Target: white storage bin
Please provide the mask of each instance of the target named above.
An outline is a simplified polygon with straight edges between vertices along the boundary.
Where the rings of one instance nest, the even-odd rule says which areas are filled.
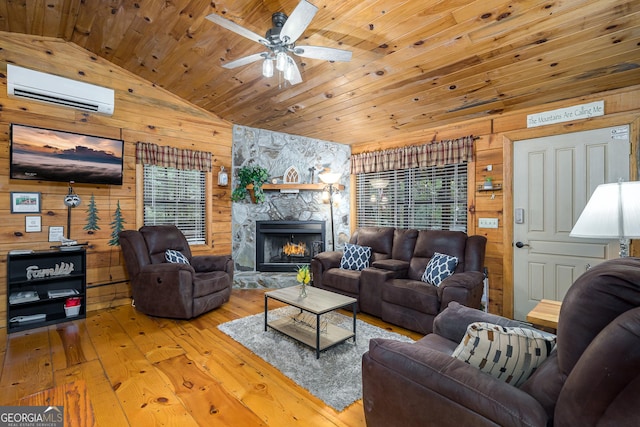
[[[65,311],[66,317],[73,317],[78,315],[80,311],[81,306],[79,305],[75,306],[67,307],[66,306],[64,307]]]

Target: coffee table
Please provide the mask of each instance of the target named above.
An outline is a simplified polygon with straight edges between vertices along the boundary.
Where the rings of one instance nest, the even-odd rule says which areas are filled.
[[[300,297],[300,286],[294,286],[270,291],[265,293],[265,331],[270,327],[316,350],[316,358],[320,358],[320,352],[345,341],[351,338],[356,339],[356,299],[317,288],[307,286],[307,298]],[[304,312],[311,313],[311,320],[315,315],[315,322],[300,322],[291,317],[282,317],[268,322],[268,305],[269,299],[276,300],[297,308]],[[353,315],[353,330],[351,331],[329,323],[321,324],[321,315],[349,306],[351,304]]]

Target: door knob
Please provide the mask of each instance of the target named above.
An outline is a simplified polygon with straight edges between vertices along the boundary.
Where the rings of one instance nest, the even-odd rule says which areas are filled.
[[[519,241],[515,243],[516,247],[521,248],[525,247],[526,245],[528,248],[529,244],[527,244],[523,243]]]

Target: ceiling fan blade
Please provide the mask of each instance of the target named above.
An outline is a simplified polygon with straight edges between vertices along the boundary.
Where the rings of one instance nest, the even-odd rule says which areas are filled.
[[[284,41],[287,44],[294,43],[302,34],[306,29],[312,20],[318,10],[318,8],[305,0],[301,0],[300,2],[293,11],[283,26],[280,35],[280,39]]]
[[[266,51],[261,53],[255,54],[240,58],[236,60],[223,64],[222,67],[228,69],[232,69],[252,63],[264,58],[265,58],[269,55]]]
[[[291,85],[299,84],[303,81],[298,67],[295,61],[290,56],[288,66],[291,67],[290,70],[290,78],[287,79]]]
[[[257,34],[239,25],[234,22],[220,16],[216,14],[209,14],[206,18],[211,21],[223,27],[244,37],[267,46],[269,43],[264,37]]]
[[[315,46],[297,46],[293,49],[293,53],[299,56],[314,59],[318,59],[332,61],[349,62],[352,57],[352,52],[347,50]]]

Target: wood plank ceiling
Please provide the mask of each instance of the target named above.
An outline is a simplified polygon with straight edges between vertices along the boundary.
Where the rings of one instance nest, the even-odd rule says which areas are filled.
[[[217,13],[261,35],[271,27],[272,12],[292,13],[299,0],[44,0],[40,1],[8,0],[0,2],[0,30],[60,38],[82,47],[233,123],[350,144],[400,139],[406,133],[597,92],[640,84],[640,0],[627,1],[609,0],[310,0],[320,9],[298,43],[353,50],[352,62],[339,63],[297,58],[304,82],[298,85],[279,88],[277,77],[263,78],[260,62],[231,70],[221,68],[222,63],[265,50],[260,46],[204,19],[209,13]]]

